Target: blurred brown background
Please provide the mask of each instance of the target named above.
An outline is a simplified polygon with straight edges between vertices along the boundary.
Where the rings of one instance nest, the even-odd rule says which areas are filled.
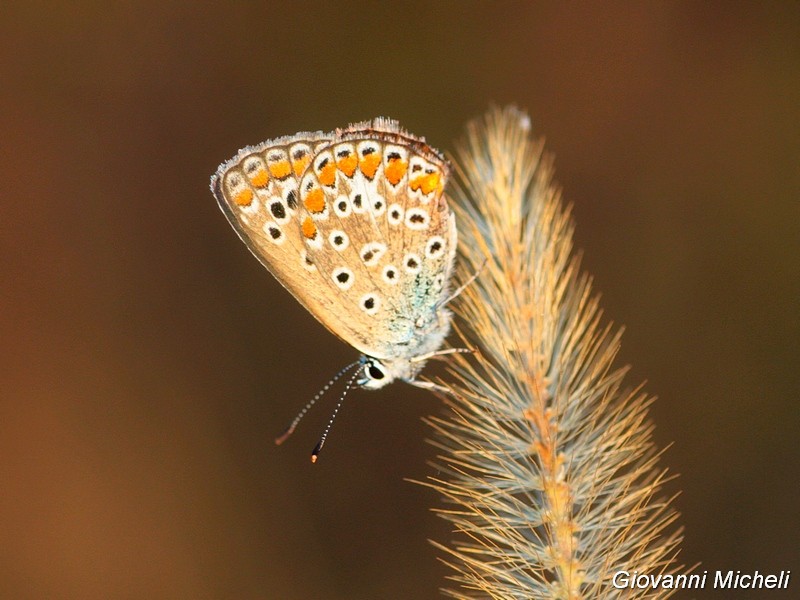
[[[216,8],[191,3],[23,3],[4,7],[0,16],[0,171],[2,178],[0,289],[0,599],[198,598],[434,598],[448,571],[426,539],[449,540],[448,525],[428,512],[440,499],[403,478],[425,478],[434,453],[419,417],[441,411],[438,400],[406,385],[351,394],[317,466],[307,458],[332,408],[331,400],[316,409],[285,447],[274,448],[272,438],[329,376],[357,355],[321,328],[252,258],[225,221],[208,189],[208,176],[241,146],[300,130],[333,128],[378,115],[390,115],[441,149],[451,149],[466,120],[497,104],[514,102],[530,111],[536,132],[546,135],[567,200],[575,204],[577,239],[609,318],[627,327],[620,358],[659,400],[651,410],[660,447],[675,442],[662,463],[682,476],[670,486],[687,532],[681,560],[714,569],[800,572],[799,347],[800,252],[800,7],[795,3],[589,3],[577,5],[496,3],[336,4],[227,3]],[[795,598],[800,580],[787,592],[730,593],[698,590],[679,598]]]

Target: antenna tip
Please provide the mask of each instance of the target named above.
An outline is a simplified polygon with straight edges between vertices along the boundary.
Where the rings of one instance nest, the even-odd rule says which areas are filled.
[[[311,459],[312,463],[316,463],[324,441],[320,441],[315,447],[312,452],[311,455]]]

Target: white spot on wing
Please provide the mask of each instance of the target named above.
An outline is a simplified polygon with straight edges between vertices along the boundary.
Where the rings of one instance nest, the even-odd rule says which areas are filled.
[[[377,264],[386,251],[386,245],[378,242],[369,242],[361,248],[359,255],[364,264],[369,267]]]
[[[392,226],[396,226],[400,225],[403,221],[404,214],[404,210],[401,205],[397,203],[393,203],[388,207],[387,212],[387,219],[388,223]]]
[[[409,253],[404,256],[403,262],[404,268],[408,273],[417,274],[421,269],[421,260],[420,256],[414,253]]]
[[[357,214],[362,214],[366,212],[367,208],[365,198],[365,194],[358,192],[351,194],[351,199],[352,211]]]
[[[346,267],[339,267],[334,269],[331,275],[332,280],[340,289],[345,290],[349,289],[355,282],[355,277],[352,270]]]
[[[374,216],[380,216],[385,212],[386,208],[386,203],[384,199],[379,197],[373,200],[371,206],[371,211]]]
[[[307,250],[303,249],[301,252],[301,262],[303,266],[307,271],[312,272],[316,271],[317,269],[313,262],[309,259],[308,255]]]
[[[279,225],[274,221],[266,221],[263,226],[263,230],[268,240],[278,245],[282,244],[285,241],[286,237]]]
[[[346,218],[350,215],[352,211],[352,207],[350,201],[348,197],[344,195],[340,195],[336,200],[334,204],[334,211],[338,217],[342,218]]]
[[[433,236],[427,241],[425,248],[425,254],[427,258],[436,258],[440,256],[444,253],[445,247],[445,241],[443,237],[439,236]]]
[[[349,237],[344,231],[340,230],[334,230],[329,234],[328,238],[330,245],[336,250],[340,252],[344,251],[349,245],[350,241]]]
[[[397,268],[393,265],[386,265],[383,270],[382,275],[384,282],[390,285],[396,285],[399,281],[399,274]]]
[[[429,225],[430,219],[429,213],[425,210],[421,208],[411,208],[406,212],[405,219],[405,224],[409,229],[422,231],[427,229]]]
[[[380,308],[381,303],[380,296],[375,293],[368,293],[361,297],[359,301],[359,305],[363,311],[369,315],[373,315],[377,313]]]
[[[318,228],[313,238],[308,238],[304,237],[305,242],[310,249],[319,250],[323,245],[323,238]]]

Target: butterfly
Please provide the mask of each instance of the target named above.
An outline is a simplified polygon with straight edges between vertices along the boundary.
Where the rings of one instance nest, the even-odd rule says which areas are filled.
[[[303,132],[244,148],[220,166],[211,179],[211,189],[228,221],[248,248],[288,291],[323,325],[362,354],[359,360],[345,368],[328,385],[348,370],[358,367],[347,384],[377,390],[398,379],[428,389],[439,387],[416,378],[428,359],[457,350],[440,350],[451,326],[451,313],[447,308],[457,243],[456,223],[444,193],[450,169],[443,156],[420,139],[403,130],[396,121],[379,118],[330,132]],[[297,416],[296,423],[313,401]]]

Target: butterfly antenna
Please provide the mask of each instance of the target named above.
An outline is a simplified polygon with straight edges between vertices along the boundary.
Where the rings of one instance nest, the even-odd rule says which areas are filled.
[[[363,373],[364,369],[362,364],[362,368],[358,370],[350,377],[342,394],[331,416],[319,441],[313,450],[311,456],[312,463],[316,462],[330,430],[339,410],[343,403],[344,399],[349,391],[353,386],[353,384],[357,377]]]
[[[360,364],[361,361],[357,361],[348,365],[335,375],[329,381],[301,410],[290,424],[280,435],[275,438],[275,444],[280,445],[291,436],[298,424],[309,410],[325,393],[337,380],[354,367]],[[353,378],[350,379],[352,383]]]

